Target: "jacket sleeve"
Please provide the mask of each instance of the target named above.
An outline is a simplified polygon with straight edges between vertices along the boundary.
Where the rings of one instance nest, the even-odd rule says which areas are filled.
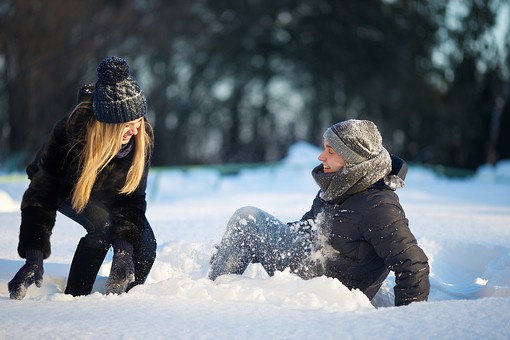
[[[143,231],[146,218],[145,215],[147,205],[146,198],[146,193],[147,181],[153,148],[153,140],[152,128],[147,127],[147,132],[151,139],[151,147],[147,156],[144,173],[141,181],[136,190],[132,194],[126,195],[119,194],[116,198],[112,212],[113,227],[111,236],[112,242],[117,239],[123,239],[131,243],[133,246],[137,247],[139,243],[141,235]]]
[[[21,207],[21,222],[18,249],[19,255],[24,259],[26,251],[30,249],[41,250],[45,259],[51,254],[50,240],[50,236],[55,223],[55,219],[62,179],[63,161],[67,144],[67,138],[65,132],[65,119],[56,124],[48,139],[32,163],[29,167],[29,174],[31,181],[23,196]]]
[[[140,237],[144,229],[146,206],[147,207],[145,190],[147,181],[147,174],[144,178],[135,192],[128,195],[117,195],[112,212],[112,217],[113,227],[111,236],[112,242],[117,239],[122,239],[127,241],[136,247],[139,243]]]
[[[415,301],[426,301],[428,297],[430,288],[429,279],[429,268],[428,259],[422,249],[418,246],[415,238],[408,226],[408,221],[401,207],[398,203],[390,203],[386,202],[374,207],[370,208],[365,217],[365,224],[366,228],[363,232],[366,240],[371,243],[379,257],[383,259],[387,267],[395,273],[395,285],[394,289],[396,306],[406,305]]]

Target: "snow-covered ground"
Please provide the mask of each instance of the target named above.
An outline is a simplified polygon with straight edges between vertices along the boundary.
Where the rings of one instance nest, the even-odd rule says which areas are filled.
[[[102,267],[92,295],[75,298],[62,294],[75,246],[84,233],[83,228],[59,214],[52,238],[52,255],[46,262],[43,288],[31,287],[23,301],[13,301],[8,298],[7,283],[24,263],[18,256],[16,250],[20,219],[19,202],[28,182],[21,176],[0,176],[0,339],[39,338],[58,338],[91,339],[95,338],[152,339],[162,338],[191,339],[365,339],[369,338],[510,339],[510,162],[501,162],[495,167],[481,167],[476,176],[466,179],[448,179],[437,176],[425,168],[412,166],[408,172],[407,187],[398,191],[413,232],[429,257],[431,265],[431,292],[429,301],[402,307],[389,307],[394,277],[389,276],[378,295],[374,307],[360,291],[349,291],[337,281],[323,277],[304,281],[285,271],[269,278],[259,265],[251,265],[243,276],[223,276],[213,283],[207,279],[208,262],[215,243],[219,241],[230,216],[237,208],[246,205],[258,206],[285,221],[297,220],[307,211],[318,189],[310,174],[321,149],[300,142],[290,149],[288,157],[278,165],[244,170],[237,175],[223,176],[213,168],[198,168],[185,171],[152,169],[148,191],[148,217],[158,240],[157,259],[146,285],[136,287],[130,293],[117,296],[103,294],[103,288],[111,263],[111,251]]]

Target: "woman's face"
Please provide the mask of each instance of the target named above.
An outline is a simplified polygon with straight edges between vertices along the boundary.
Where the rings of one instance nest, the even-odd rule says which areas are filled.
[[[142,123],[143,117],[138,119],[125,123],[124,130],[123,129],[122,143],[123,145],[128,143],[130,141],[131,137],[138,134],[138,130],[140,127]]]
[[[323,168],[325,173],[330,173],[339,171],[346,163],[344,159],[334,151],[327,141],[323,142],[324,147],[324,151],[319,155],[318,159],[322,162]]]

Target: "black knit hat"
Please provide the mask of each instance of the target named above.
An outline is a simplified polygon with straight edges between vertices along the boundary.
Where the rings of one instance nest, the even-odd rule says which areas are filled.
[[[382,138],[376,126],[373,122],[366,120],[359,120],[351,119],[337,123],[326,130],[324,134],[324,139],[330,144],[334,151],[338,154],[348,163],[353,164],[357,164],[377,156],[383,149]]]
[[[93,96],[93,108],[96,119],[101,122],[113,124],[123,123],[135,120],[145,115],[147,110],[146,99],[143,93],[133,77],[129,74],[129,67],[126,61],[120,58],[112,56],[101,61],[97,68],[98,79],[95,85]]]

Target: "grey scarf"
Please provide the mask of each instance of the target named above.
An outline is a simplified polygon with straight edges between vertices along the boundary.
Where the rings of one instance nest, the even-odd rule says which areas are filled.
[[[339,171],[332,173],[324,173],[322,164],[316,167],[312,170],[312,175],[321,190],[320,197],[326,201],[343,201],[352,194],[360,192],[368,188],[381,179],[387,177],[391,170],[391,159],[387,150],[384,147],[381,152],[376,156],[372,158],[357,164],[345,164]],[[404,185],[402,180],[398,185]]]

